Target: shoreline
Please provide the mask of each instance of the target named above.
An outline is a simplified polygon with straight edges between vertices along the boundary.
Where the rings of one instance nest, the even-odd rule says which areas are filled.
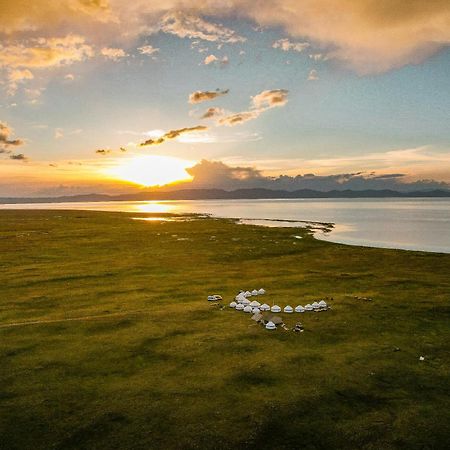
[[[264,227],[271,228],[301,228],[310,232],[313,238],[323,242],[362,248],[376,249],[395,250],[435,254],[450,255],[450,250],[446,251],[441,249],[426,249],[415,247],[413,243],[407,247],[405,243],[403,247],[395,246],[386,242],[367,243],[357,242],[331,235],[343,225],[333,222],[325,222],[309,220],[285,219],[262,218],[240,217],[233,217],[219,216],[212,213],[162,213],[119,211],[109,211],[92,209],[76,209],[70,208],[66,209],[54,208],[47,209],[35,208],[14,208],[0,209],[0,214],[4,211],[37,211],[48,212],[55,211],[110,213],[130,215],[141,215],[144,217],[131,217],[131,219],[138,220],[147,221],[157,222],[159,217],[164,221],[171,221],[170,218],[186,218],[186,220],[176,220],[179,222],[201,219],[231,220],[238,224]],[[288,225],[284,227],[281,225],[269,225],[269,223],[282,224],[302,224],[303,226]]]

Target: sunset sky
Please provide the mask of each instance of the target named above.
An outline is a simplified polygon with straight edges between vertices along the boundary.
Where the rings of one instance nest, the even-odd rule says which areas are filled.
[[[7,0],[0,4],[0,196],[26,196],[132,192],[148,186],[184,181],[177,186],[234,188],[238,186],[329,189],[341,186],[354,188],[449,187],[450,180],[450,5],[448,1],[353,0],[177,1],[69,0],[64,2],[48,0]]]

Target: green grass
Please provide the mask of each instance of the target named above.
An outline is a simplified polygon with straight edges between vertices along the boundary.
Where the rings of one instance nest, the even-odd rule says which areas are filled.
[[[1,211],[0,218],[0,449],[298,449],[448,449],[450,436],[449,367],[450,255],[354,247],[314,240],[305,229],[244,226],[229,220],[202,219],[184,222],[149,222],[130,220],[130,214],[70,211]],[[229,302],[239,289],[266,288],[265,302],[296,306],[327,296],[333,298],[331,311],[301,315],[306,332],[299,335],[279,329],[272,333],[252,324],[248,315],[228,309],[220,310],[205,302],[209,293],[221,293]],[[4,325],[38,320],[44,323],[8,327]],[[284,316],[288,325],[294,325],[300,315]],[[356,301],[353,296],[372,297],[373,302]]]

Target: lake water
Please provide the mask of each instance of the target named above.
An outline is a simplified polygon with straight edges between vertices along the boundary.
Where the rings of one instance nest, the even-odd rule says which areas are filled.
[[[277,219],[307,221],[334,222],[335,229],[329,234],[317,233],[318,238],[347,244],[369,246],[407,249],[450,253],[450,198],[421,198],[419,199],[330,199],[224,200],[167,201],[131,202],[110,202],[4,205],[0,205],[0,209],[66,209],[166,213],[208,213],[218,217],[253,219]],[[272,226],[301,226],[301,223],[260,221],[252,222]]]

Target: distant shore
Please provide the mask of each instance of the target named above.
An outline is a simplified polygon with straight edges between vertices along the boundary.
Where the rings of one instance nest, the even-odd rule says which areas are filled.
[[[110,195],[104,194],[95,194],[49,197],[0,197],[0,204],[52,203],[79,202],[135,201],[193,200],[245,199],[315,199],[328,198],[333,199],[348,198],[450,198],[450,190],[440,189],[436,190],[403,192],[390,190],[339,190],[323,191],[304,189],[292,191],[263,189],[254,189],[241,189],[229,191],[220,189],[188,189],[168,191],[155,190],[131,194]]]

